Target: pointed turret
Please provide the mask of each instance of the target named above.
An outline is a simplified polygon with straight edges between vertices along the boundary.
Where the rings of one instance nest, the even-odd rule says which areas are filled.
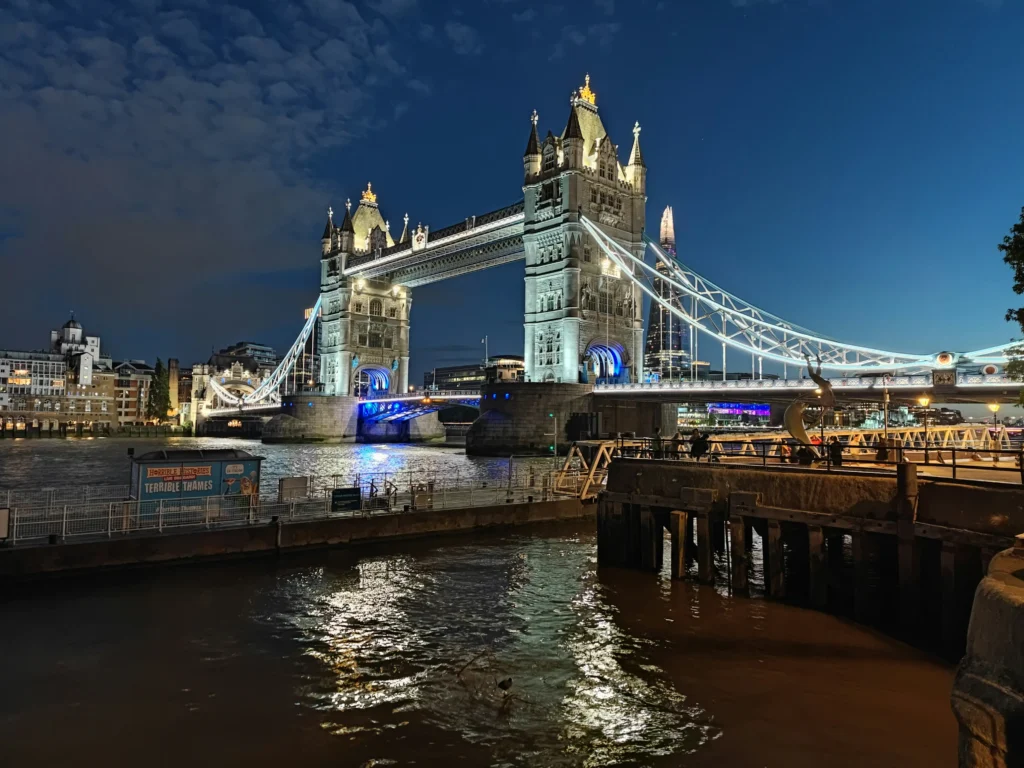
[[[576,139],[583,140],[584,137],[575,106],[572,106],[567,124],[563,135],[563,139]]]
[[[639,122],[636,122],[633,131],[634,137],[634,141],[626,171],[627,180],[633,185],[634,189],[641,192],[645,191],[646,175],[646,167],[640,146],[640,136],[641,128]]]
[[[542,155],[537,127],[538,119],[538,115],[535,109],[531,116],[531,130],[530,135],[523,159],[525,180],[528,180],[539,175],[542,167]]]
[[[346,212],[343,221],[339,230],[339,248],[346,253],[352,253],[354,246],[354,235],[355,231],[351,216],[351,201],[346,199]]]
[[[328,220],[322,238],[322,255],[326,256],[331,252],[332,246],[332,238],[334,230],[333,221],[333,210],[330,206],[328,209]]]
[[[574,103],[570,108],[570,115],[562,137],[563,160],[565,168],[582,168],[583,162],[585,141],[577,112],[577,108]]]
[[[402,233],[399,240],[399,244],[403,244],[409,242],[409,216],[407,212],[404,216],[404,225]]]

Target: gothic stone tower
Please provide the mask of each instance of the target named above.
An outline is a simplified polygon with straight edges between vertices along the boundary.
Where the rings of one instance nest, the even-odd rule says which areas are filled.
[[[341,227],[334,226],[331,210],[322,240],[321,277],[321,378],[326,395],[346,396],[399,394],[408,391],[410,291],[385,279],[346,278],[343,273],[350,260],[395,246],[386,221],[382,218],[372,186],[368,186],[354,215],[348,202]],[[408,241],[408,215],[400,243]]]
[[[617,149],[602,123],[588,74],[585,85],[572,94],[568,121],[560,137],[549,133],[542,142],[538,136],[536,111],[524,159],[526,277],[525,282],[525,373],[528,381],[565,383],[640,380],[643,356],[642,306],[640,290],[603,256],[579,222],[582,214],[638,257],[643,258],[646,193],[646,169],[639,145],[639,124],[635,125],[633,145],[627,166],[620,163]]]

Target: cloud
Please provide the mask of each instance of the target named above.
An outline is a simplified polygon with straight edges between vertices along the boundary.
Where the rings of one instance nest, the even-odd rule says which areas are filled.
[[[513,21],[525,23],[533,21],[538,16],[534,8],[527,8],[522,11],[513,14]]]
[[[427,96],[431,94],[431,89],[429,85],[423,81],[417,78],[414,78],[406,82],[407,87],[422,96]]]
[[[560,38],[553,47],[550,59],[558,59],[565,55],[568,46],[573,45],[577,47],[581,47],[590,42],[602,47],[607,47],[614,41],[621,29],[621,24],[617,22],[602,22],[583,27],[572,25],[563,26],[560,33]]]
[[[444,30],[455,52],[461,55],[472,55],[479,54],[482,48],[477,31],[468,25],[457,21],[447,21],[444,26]]]
[[[615,0],[594,0],[595,4],[600,11],[607,15],[613,15],[615,8]]]
[[[7,344],[32,348],[41,346],[40,331],[57,322],[54,307],[76,306],[114,354],[155,357],[196,355],[246,333],[253,325],[298,329],[303,296],[315,295],[317,258],[309,233],[319,234],[330,193],[309,171],[324,150],[342,146],[399,116],[408,107],[375,97],[407,69],[385,21],[341,0],[312,0],[251,10],[187,0],[112,2],[108,7],[65,2],[4,4],[0,9],[0,250],[5,284],[27,286],[0,301],[0,321]],[[289,270],[309,262],[314,282],[275,302],[241,280],[248,272]],[[192,339],[189,349],[119,348],[117,339],[142,326],[171,340]],[[373,7],[395,13],[413,4],[392,0]],[[430,92],[424,82],[409,87],[422,96]],[[40,262],[54,280],[39,281]]]

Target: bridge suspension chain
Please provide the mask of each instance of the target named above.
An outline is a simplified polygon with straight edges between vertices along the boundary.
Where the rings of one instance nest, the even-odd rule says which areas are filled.
[[[805,365],[808,358],[820,361],[823,367],[848,372],[875,372],[886,370],[928,369],[948,365],[955,361],[939,362],[937,354],[923,355],[894,352],[840,342],[789,322],[742,300],[682,265],[650,240],[646,241],[669,274],[661,272],[632,253],[602,231],[585,216],[580,221],[604,254],[636,285],[655,302],[685,323],[733,348],[758,357],[785,364]],[[1006,363],[1006,350],[1016,345],[1012,343],[960,355],[960,360],[981,363],[991,362]],[[654,278],[671,286],[680,297],[667,301],[653,285]],[[690,297],[690,309],[681,301],[681,297]]]

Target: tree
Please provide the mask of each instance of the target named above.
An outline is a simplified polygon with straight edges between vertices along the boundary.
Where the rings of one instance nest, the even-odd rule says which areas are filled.
[[[147,400],[147,418],[161,422],[166,420],[170,408],[169,381],[168,373],[161,359],[157,358]]]
[[[1003,253],[1003,259],[1014,271],[1014,280],[1013,291],[1019,295],[1024,294],[1024,207],[1022,207],[1020,220],[1012,226],[1010,232],[998,246],[999,251]],[[1018,346],[1010,351],[1010,360],[1006,369],[1007,374],[1016,379],[1024,379],[1024,346]],[[1024,333],[1024,307],[1015,309],[1008,309],[1005,317],[1007,321],[1017,323]],[[1022,392],[1022,401],[1024,401],[1024,392]]]

